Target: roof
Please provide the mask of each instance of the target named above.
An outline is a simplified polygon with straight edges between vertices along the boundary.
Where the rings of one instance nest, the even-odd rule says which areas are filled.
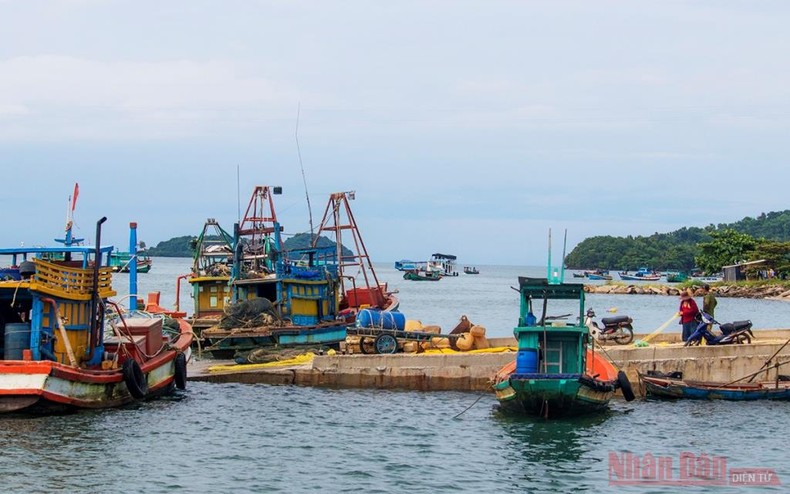
[[[724,268],[730,268],[754,265],[760,264],[766,262],[766,259],[762,259],[760,260],[738,263],[731,265],[721,267]]]
[[[454,255],[451,255],[438,253],[434,253],[431,257],[443,259],[455,260],[458,258]]]

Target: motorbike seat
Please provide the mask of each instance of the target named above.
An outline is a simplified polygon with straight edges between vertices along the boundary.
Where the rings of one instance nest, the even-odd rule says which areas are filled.
[[[749,319],[744,321],[736,321],[731,323],[727,323],[720,325],[720,329],[724,334],[728,334],[733,332],[751,328],[752,323]]]
[[[622,323],[628,323],[632,322],[630,317],[626,315],[620,315],[622,316],[605,317],[601,319],[602,323],[606,326],[614,325]]]

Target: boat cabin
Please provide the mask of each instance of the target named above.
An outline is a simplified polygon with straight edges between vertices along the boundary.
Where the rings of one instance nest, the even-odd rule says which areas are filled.
[[[0,282],[0,354],[3,360],[49,360],[67,364],[79,364],[95,365],[100,363],[104,352],[103,339],[104,303],[95,304],[94,292],[102,301],[116,294],[111,285],[112,269],[106,264],[113,247],[64,246],[52,248],[45,247],[0,249],[0,257],[5,261]],[[99,252],[98,267],[95,257]]]
[[[586,349],[589,341],[588,328],[583,325],[584,305],[584,293],[582,284],[550,284],[548,279],[538,278],[519,277],[520,305],[520,313],[518,325],[513,331],[518,343],[518,353],[516,361],[516,374],[555,375],[579,375],[585,372]],[[552,310],[559,309],[570,313],[559,316],[549,315],[549,301],[553,301]],[[577,322],[565,322],[565,318],[578,316]]]

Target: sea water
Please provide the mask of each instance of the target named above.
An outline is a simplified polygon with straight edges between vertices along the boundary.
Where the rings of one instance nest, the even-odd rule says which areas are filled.
[[[786,436],[790,431],[790,403],[613,401],[609,412],[583,418],[550,421],[502,415],[491,393],[348,390],[263,385],[188,383],[187,389],[167,398],[121,408],[42,417],[0,416],[0,478],[3,492],[316,492],[447,493],[604,491],[609,492],[714,492],[736,481],[730,492],[784,492],[790,484],[790,467],[786,462]],[[545,276],[545,269],[480,265],[481,273],[433,282],[408,282],[388,265],[377,266],[378,278],[399,291],[401,310],[410,318],[452,329],[462,314],[487,328],[489,336],[510,336],[518,313],[517,275]],[[633,317],[638,331],[651,331],[667,320],[677,308],[675,296],[589,296],[587,301],[600,315],[610,308]],[[757,328],[784,327],[788,304],[781,302],[720,298],[717,316],[728,319],[751,319]],[[152,272],[139,275],[139,294],[161,290],[163,305],[173,306],[176,275],[188,272],[189,260],[155,258]],[[754,487],[759,472],[774,473],[774,487]],[[188,288],[181,293],[182,309],[192,312]],[[550,316],[579,310],[571,306],[548,309]],[[117,275],[115,288],[124,296],[126,275]],[[660,460],[665,469],[650,469]],[[723,477],[710,464],[724,468]]]

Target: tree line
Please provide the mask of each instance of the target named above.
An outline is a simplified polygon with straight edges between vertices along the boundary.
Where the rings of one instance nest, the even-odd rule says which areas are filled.
[[[629,236],[625,237],[599,236],[587,238],[580,243],[566,256],[565,263],[569,269],[589,269],[594,268],[624,270],[633,270],[644,267],[662,271],[679,271],[690,272],[696,269],[709,274],[720,272],[723,266],[745,261],[767,260],[762,269],[772,269],[778,274],[790,275],[790,209],[779,212],[763,213],[755,218],[747,217],[735,223],[715,225],[711,224],[705,227],[685,227],[669,233],[655,233],[649,236]]]

